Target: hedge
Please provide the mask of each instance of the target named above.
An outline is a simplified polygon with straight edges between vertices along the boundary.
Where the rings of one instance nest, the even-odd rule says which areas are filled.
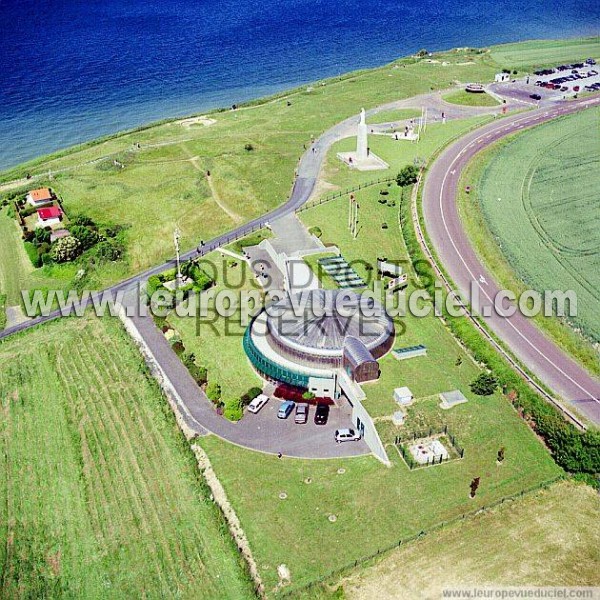
[[[25,250],[32,264],[36,268],[42,267],[42,261],[40,256],[38,253],[37,247],[32,243],[27,240],[24,244]]]

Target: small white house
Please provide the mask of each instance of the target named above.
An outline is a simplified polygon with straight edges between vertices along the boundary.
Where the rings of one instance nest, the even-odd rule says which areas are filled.
[[[54,197],[52,191],[48,188],[41,188],[39,189],[31,190],[26,197],[27,202],[32,206],[37,207],[41,207],[49,205],[53,203]]]
[[[61,209],[57,206],[52,206],[47,208],[42,208],[37,211],[38,217],[37,227],[51,227],[57,225],[61,223],[63,214]]]
[[[503,73],[497,73],[495,76],[495,82],[497,83],[501,83],[508,82],[510,79],[510,75],[511,74],[502,72]]]
[[[409,405],[413,401],[414,397],[411,391],[408,387],[401,387],[394,390],[394,399],[399,405],[404,406]]]

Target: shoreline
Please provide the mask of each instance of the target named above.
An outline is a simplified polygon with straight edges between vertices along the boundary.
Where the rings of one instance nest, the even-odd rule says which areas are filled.
[[[0,185],[18,177],[6,178],[7,175],[19,169],[32,169],[40,164],[49,162],[107,142],[123,136],[146,131],[155,127],[183,120],[193,119],[205,115],[212,115],[230,111],[234,105],[239,109],[246,109],[267,104],[299,93],[311,86],[327,85],[336,82],[340,82],[367,72],[383,68],[389,65],[417,59],[417,54],[398,57],[388,62],[384,62],[370,67],[353,69],[339,75],[312,80],[308,80],[294,87],[284,88],[277,92],[263,96],[259,96],[227,107],[222,106],[181,115],[161,118],[128,128],[115,131],[48,152],[8,167],[0,169]],[[553,38],[516,40],[482,47],[472,46],[459,46],[451,48],[429,51],[434,56],[440,54],[463,51],[467,49],[490,53],[492,49],[496,49],[515,44],[519,44],[582,40],[596,40],[599,36],[589,35]]]

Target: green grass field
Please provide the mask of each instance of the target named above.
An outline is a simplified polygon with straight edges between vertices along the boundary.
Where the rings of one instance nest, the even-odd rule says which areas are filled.
[[[517,136],[486,156],[488,160],[481,175],[476,194],[487,224],[508,262],[522,281],[537,290],[574,290],[578,296],[577,316],[572,322],[594,341],[600,340],[600,316],[596,294],[600,286],[600,272],[597,265],[600,248],[599,221],[596,200],[600,177],[600,154],[597,135],[600,111],[593,109],[541,126]]]
[[[468,384],[479,371],[438,319],[432,316],[421,319],[410,317],[397,320],[397,346],[426,343],[430,356],[402,362],[388,356],[381,361],[382,376],[379,382],[365,385],[366,407],[377,420],[393,466],[388,469],[371,457],[328,461],[306,461],[257,455],[212,437],[200,440],[241,519],[268,590],[273,591],[278,583],[277,566],[284,562],[291,570],[293,587],[300,587],[330,572],[431,526],[558,475],[560,470],[507,400],[498,393],[485,399],[471,395]],[[303,221],[310,226],[320,224],[323,242],[336,242],[349,262],[359,258],[373,263],[379,254],[401,261],[407,258],[398,224],[399,188],[393,185],[388,196],[396,206],[378,204],[379,187],[368,188],[357,194],[361,209],[361,227],[357,240],[352,240],[346,228],[346,202],[343,198],[300,213]],[[465,458],[437,467],[410,471],[390,442],[397,432],[447,424],[466,449]],[[392,398],[393,387],[408,385],[418,398],[403,429],[394,426],[385,418],[398,409]],[[469,402],[448,412],[439,409],[436,393],[458,388],[468,396]],[[481,495],[474,501],[468,499],[468,486],[472,476],[482,476]],[[508,458],[501,467],[496,466],[496,452],[503,445]],[[355,268],[366,277],[370,273],[358,264]],[[334,524],[327,520],[332,513],[338,518]],[[279,500],[280,491],[288,494],[287,500]],[[386,231],[380,228],[384,220],[390,225]]]
[[[596,494],[590,487],[562,481],[548,489],[492,510],[429,535],[415,543],[394,551],[373,567],[359,571],[341,581],[347,600],[414,598],[425,600],[438,600],[445,589],[496,586],[600,586],[600,574],[597,568],[600,557],[600,512]]]
[[[141,357],[116,320],[86,319],[58,321],[0,343],[0,395],[2,399],[0,489],[0,597],[5,598],[121,598],[125,597],[232,598],[253,597],[240,565],[238,556],[200,478],[194,458],[185,444],[168,406],[154,382],[146,375]]]
[[[560,40],[538,40],[494,46],[491,50],[492,57],[501,67],[522,70],[531,70],[542,67],[551,66],[567,62],[582,61],[589,57],[599,58],[600,54],[600,37]]]
[[[496,106],[500,103],[495,98],[486,93],[471,93],[462,89],[450,93],[443,96],[443,99],[448,103],[469,106]]]

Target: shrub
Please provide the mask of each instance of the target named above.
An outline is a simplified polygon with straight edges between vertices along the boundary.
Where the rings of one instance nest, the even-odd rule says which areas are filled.
[[[309,391],[307,391],[302,394],[302,399],[307,401],[311,401],[312,400],[316,397],[314,393]]]
[[[227,399],[224,403],[224,407],[223,416],[229,420],[234,422],[238,421],[242,418],[243,414],[243,409],[241,401],[239,398],[233,398]]]
[[[24,244],[25,250],[32,264],[35,268],[39,268],[42,264],[42,262],[37,250],[36,246],[32,243],[27,240]]]
[[[406,187],[412,185],[417,181],[419,170],[416,166],[412,165],[407,165],[401,169],[396,178],[397,185],[401,187]]]
[[[86,227],[90,227],[95,228],[96,224],[93,219],[85,215],[76,215],[72,220],[73,224],[76,226]]]
[[[244,149],[248,152],[250,152],[254,150],[254,146],[250,143],[246,143],[248,144],[245,144]]]
[[[498,386],[498,380],[493,374],[487,373],[481,373],[471,382],[470,387],[472,392],[480,396],[489,396],[493,394]]]
[[[67,236],[67,237],[59,239],[54,245],[52,252],[52,257],[56,262],[61,263],[73,261],[81,254],[82,250],[81,244],[78,239],[72,236]]]
[[[206,391],[207,396],[213,403],[217,403],[220,398],[222,393],[221,386],[216,382],[211,381],[208,385]]]
[[[33,239],[31,240],[34,244],[39,245],[46,243],[50,244],[51,234],[51,228],[37,228],[33,234]]]
[[[87,227],[78,225],[75,225],[70,228],[70,233],[81,242],[81,246],[84,251],[92,247],[100,241],[100,237],[96,231]]]
[[[123,254],[123,247],[118,243],[114,241],[105,240],[99,242],[94,249],[94,254],[101,260],[114,262],[120,259]]]
[[[317,226],[314,226],[309,229],[309,233],[314,236],[318,238],[321,238],[322,234],[322,232],[321,228]]]
[[[259,395],[262,393],[262,389],[256,386],[249,389],[246,393],[242,395],[240,399],[242,406],[246,406]]]

